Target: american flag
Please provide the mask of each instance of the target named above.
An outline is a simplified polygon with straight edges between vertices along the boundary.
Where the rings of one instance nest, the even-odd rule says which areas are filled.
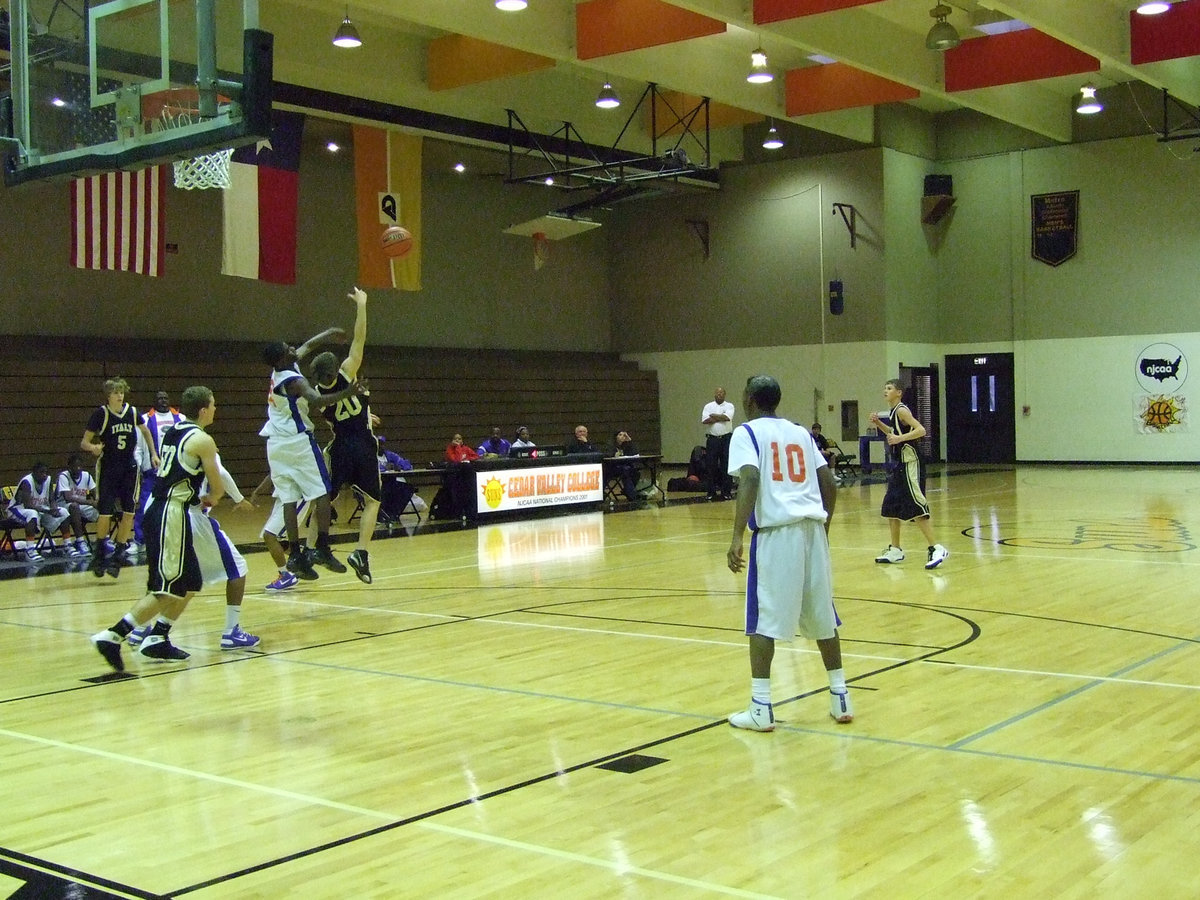
[[[113,172],[71,181],[72,232],[71,261],[76,268],[128,271],[155,277],[162,273],[165,247],[165,220],[166,166],[157,166],[134,172]]]

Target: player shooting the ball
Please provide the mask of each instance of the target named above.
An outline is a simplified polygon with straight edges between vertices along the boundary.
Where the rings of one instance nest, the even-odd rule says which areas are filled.
[[[372,581],[368,557],[369,544],[374,533],[382,495],[381,479],[378,463],[378,443],[373,432],[368,391],[361,395],[350,396],[324,408],[323,414],[333,429],[334,439],[329,448],[330,468],[330,496],[335,500],[342,485],[349,485],[361,492],[364,502],[357,547],[346,559],[359,579],[369,585]],[[355,382],[362,362],[367,330],[367,294],[356,286],[347,296],[357,306],[353,336],[348,354],[340,364],[335,354],[327,351],[317,355],[312,362],[312,373],[317,386],[323,393],[343,391]]]

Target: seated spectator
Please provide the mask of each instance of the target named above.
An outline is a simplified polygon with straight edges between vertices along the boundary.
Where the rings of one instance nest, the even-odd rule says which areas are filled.
[[[600,452],[596,446],[588,441],[588,431],[587,427],[583,425],[578,425],[574,431],[574,439],[566,444],[566,454],[595,453]]]
[[[35,543],[38,536],[38,525],[51,534],[56,533],[68,518],[68,512],[54,500],[53,484],[49,476],[47,464],[39,461],[34,464],[32,471],[21,479],[9,509],[10,516],[25,521],[27,537],[32,529],[32,538]],[[26,547],[26,555],[30,561],[38,562],[43,559],[33,542]],[[73,546],[68,550],[73,557],[79,555]]]
[[[816,444],[831,468],[835,463],[836,452],[829,440],[823,436],[820,423],[813,423],[810,430]]]
[[[515,449],[524,448],[534,448],[537,446],[531,439],[528,427],[522,425],[517,428],[516,433],[516,439],[511,443],[511,448]]]
[[[384,448],[386,440],[385,436],[377,436],[377,456],[380,472],[399,471],[407,471],[413,468],[410,462],[395,452]]]
[[[505,439],[501,436],[501,429],[497,426],[492,429],[492,435],[480,445],[477,451],[479,457],[486,458],[504,457],[508,455],[511,446],[510,442]]]
[[[78,556],[90,555],[91,551],[86,534],[84,522],[95,523],[99,516],[96,506],[96,484],[91,472],[83,468],[83,456],[76,452],[69,456],[67,469],[58,474],[57,489],[59,499],[65,502],[75,538],[75,547]]]
[[[612,456],[616,457],[627,456],[637,456],[641,454],[627,431],[618,431],[614,436],[613,452]]]
[[[627,500],[638,502],[644,499],[636,487],[636,476],[638,469],[637,465],[632,463],[608,462],[606,466],[609,478],[615,476],[620,478],[623,493]],[[611,457],[616,458],[638,456],[639,452],[631,437],[627,431],[620,431],[615,434]]]
[[[466,445],[460,433],[456,433],[447,447],[444,454],[446,461],[453,463],[463,463],[473,461],[479,458],[475,450]]]
[[[24,549],[33,550],[37,558],[30,557],[30,561],[37,561],[41,558],[40,554],[36,554],[36,544],[39,533],[38,522],[36,518],[27,518],[23,515],[18,515],[12,508],[15,503],[15,499],[11,501],[0,497],[0,523],[13,530],[24,527],[26,535],[26,542],[14,541],[14,549],[19,550]]]

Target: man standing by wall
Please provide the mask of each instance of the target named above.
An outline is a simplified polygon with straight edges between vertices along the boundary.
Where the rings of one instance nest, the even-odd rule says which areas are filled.
[[[701,412],[701,424],[706,427],[706,455],[709,483],[708,500],[712,501],[717,499],[718,495],[725,500],[731,499],[732,481],[727,472],[734,406],[731,402],[726,401],[726,391],[722,386],[715,389],[713,401],[706,404]]]

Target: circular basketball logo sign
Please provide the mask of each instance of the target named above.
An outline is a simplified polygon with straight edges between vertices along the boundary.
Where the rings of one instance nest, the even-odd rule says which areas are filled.
[[[1138,356],[1135,373],[1139,384],[1146,393],[1163,394],[1179,390],[1187,379],[1187,360],[1179,347],[1166,343],[1157,343],[1147,347]]]

